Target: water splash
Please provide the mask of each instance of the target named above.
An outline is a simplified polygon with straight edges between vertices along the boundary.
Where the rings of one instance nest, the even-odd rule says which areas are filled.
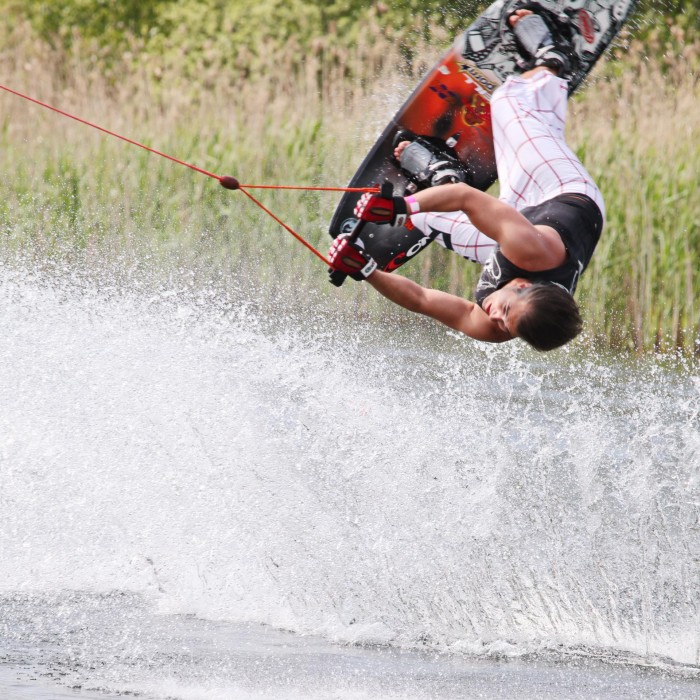
[[[514,344],[507,348],[472,343],[418,321],[407,330],[361,322],[351,327],[304,319],[293,302],[263,313],[204,289],[193,296],[170,289],[145,293],[79,281],[69,275],[44,276],[6,268],[0,283],[0,480],[0,585],[3,591],[134,591],[154,597],[163,611],[194,613],[214,619],[261,622],[300,632],[319,632],[334,639],[512,655],[549,651],[698,664],[700,608],[700,382],[694,368],[664,369],[653,362],[635,370],[573,350],[543,359]]]

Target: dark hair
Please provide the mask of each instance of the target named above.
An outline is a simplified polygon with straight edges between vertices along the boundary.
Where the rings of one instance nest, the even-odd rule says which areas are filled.
[[[548,351],[564,345],[580,333],[583,325],[578,306],[570,293],[560,286],[548,283],[536,283],[522,291],[522,297],[527,299],[527,308],[518,321],[516,329],[517,335],[539,351]]]

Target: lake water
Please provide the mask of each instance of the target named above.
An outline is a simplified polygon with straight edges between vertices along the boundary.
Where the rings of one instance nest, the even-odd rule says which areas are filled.
[[[148,292],[7,266],[0,276],[0,693],[3,698],[109,697],[131,692],[145,698],[217,698],[698,697],[700,693],[700,380],[696,366],[650,359],[639,365],[597,356],[583,344],[543,357],[516,343],[498,347],[474,343],[422,321],[392,316],[382,329],[379,311],[348,326],[334,310],[332,296],[307,305],[289,295],[254,307],[242,298],[223,299],[210,288],[187,293],[174,286]]]

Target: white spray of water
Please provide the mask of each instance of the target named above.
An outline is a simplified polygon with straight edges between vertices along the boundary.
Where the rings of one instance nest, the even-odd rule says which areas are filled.
[[[603,654],[625,652],[650,660],[663,656],[686,664],[698,664],[700,608],[700,381],[691,369],[668,371],[652,364],[634,371],[571,351],[543,359],[521,347],[492,347],[457,339],[418,322],[409,343],[396,331],[358,322],[351,330],[271,318],[218,304],[212,292],[184,301],[174,291],[149,296],[4,270],[0,286],[0,550],[0,585],[4,591],[131,590],[154,596],[164,611],[190,612],[217,619],[258,621],[301,632],[320,632],[334,639],[508,654],[551,648]]]

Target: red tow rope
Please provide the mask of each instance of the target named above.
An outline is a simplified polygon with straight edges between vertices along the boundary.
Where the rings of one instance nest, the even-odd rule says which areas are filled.
[[[317,250],[290,227],[269,210],[263,204],[246,190],[250,189],[277,189],[348,192],[363,192],[379,193],[379,187],[356,188],[301,186],[267,185],[240,184],[237,179],[231,176],[220,176],[192,164],[169,155],[93,123],[0,84],[0,89],[33,103],[138,147],[186,167],[216,180],[226,189],[242,191],[245,195],[320,259],[328,265],[329,261]]]

